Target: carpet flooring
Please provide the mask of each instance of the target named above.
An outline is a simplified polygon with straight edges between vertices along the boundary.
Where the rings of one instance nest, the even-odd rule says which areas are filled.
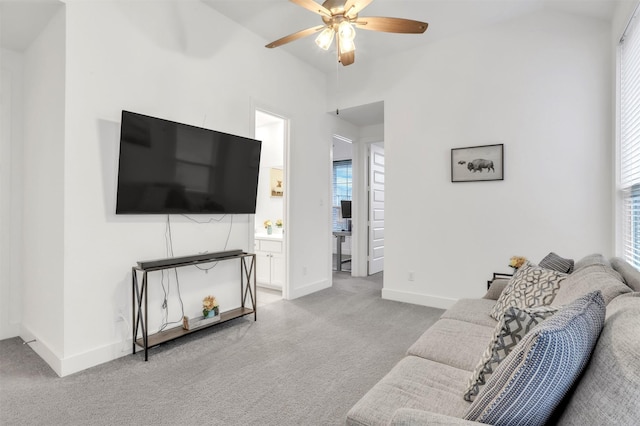
[[[0,341],[0,425],[343,425],[347,411],[404,356],[406,349],[442,314],[442,310],[380,299],[382,274],[365,279],[351,278],[349,274],[335,273],[333,287],[293,301],[282,300],[259,307],[257,323],[250,317],[243,317],[151,349],[148,362],[144,362],[141,353],[126,356],[60,379],[19,337]]]

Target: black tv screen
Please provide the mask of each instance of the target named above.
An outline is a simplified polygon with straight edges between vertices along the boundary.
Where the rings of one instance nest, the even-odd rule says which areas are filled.
[[[261,146],[261,141],[165,120],[127,111],[122,111],[116,214],[236,214],[255,213]]]

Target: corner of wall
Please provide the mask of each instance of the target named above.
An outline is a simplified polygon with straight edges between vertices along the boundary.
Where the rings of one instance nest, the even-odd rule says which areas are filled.
[[[46,362],[54,371],[58,376],[62,377],[62,360],[45,340],[40,339],[30,328],[22,324],[21,329],[20,336],[25,343],[26,341],[30,348]]]
[[[328,280],[321,280],[295,289],[290,287],[288,300],[296,299],[308,295],[321,290],[331,287],[332,283]]]

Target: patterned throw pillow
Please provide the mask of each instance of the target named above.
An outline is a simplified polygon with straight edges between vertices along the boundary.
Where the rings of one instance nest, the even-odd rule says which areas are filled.
[[[601,293],[597,291],[588,294],[563,307],[550,318],[531,330],[499,365],[470,406],[465,419],[495,425],[544,425],[554,410],[579,376],[586,365],[603,327],[605,316],[605,304]]]
[[[526,308],[527,307],[542,306],[551,304],[560,286],[560,282],[567,276],[566,274],[540,267],[527,262],[527,263],[517,270],[491,310],[490,315],[495,319],[500,321],[505,310],[510,307]]]
[[[468,401],[472,401],[493,372],[499,364],[511,351],[522,338],[535,326],[554,314],[560,308],[549,306],[539,306],[541,307],[528,308],[522,309],[511,307],[506,310],[502,319],[495,328],[495,334],[484,353],[478,365],[475,369],[469,381],[468,389],[464,395],[464,399]]]
[[[569,274],[573,271],[574,267],[574,259],[566,259],[561,257],[552,251],[539,262],[539,266],[546,269],[550,269]]]

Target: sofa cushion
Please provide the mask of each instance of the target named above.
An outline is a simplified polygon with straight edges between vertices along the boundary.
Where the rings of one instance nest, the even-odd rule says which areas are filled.
[[[479,357],[494,333],[493,327],[484,326],[454,319],[442,318],[433,325],[427,329],[419,339],[408,349],[407,354],[424,358],[448,365],[471,372],[477,363]]]
[[[388,425],[397,409],[402,408],[411,408],[461,418],[469,407],[469,403],[463,400],[460,396],[464,389],[464,384],[469,372],[419,357],[407,356],[400,361],[396,366],[358,401],[347,414],[346,425]]]
[[[598,290],[602,292],[606,305],[615,297],[631,291],[631,289],[623,282],[620,274],[608,266],[597,264],[592,264],[578,269],[573,273],[563,280],[553,302],[554,305],[566,305],[579,297],[591,292]]]
[[[458,425],[463,426],[478,426],[478,422],[473,422],[466,420],[426,411],[407,408],[399,408],[394,414],[389,426],[414,426],[418,425],[441,426],[454,426]]]
[[[548,269],[554,270],[565,273],[571,273],[574,268],[574,259],[565,259],[553,252],[551,252],[540,261],[538,265],[543,268]]]
[[[491,310],[496,302],[495,300],[483,299],[459,299],[454,305],[442,314],[441,318],[449,318],[494,328],[497,322],[490,315]]]
[[[596,253],[594,254],[588,255],[581,259],[575,262],[574,271],[576,271],[586,266],[594,265],[600,265],[611,266],[610,262],[601,254]]]
[[[470,407],[465,419],[498,425],[514,424],[543,425],[586,365],[600,333],[605,319],[605,305],[601,293],[597,291],[584,296],[562,308],[554,315],[531,330],[518,344],[496,370]]]
[[[632,290],[636,292],[640,292],[640,272],[627,262],[623,258],[615,257],[611,259],[612,267],[621,275],[625,282]]]
[[[535,326],[551,316],[559,309],[557,307],[547,306],[527,308],[522,309],[511,307],[506,310],[503,317],[494,330],[492,338],[472,374],[469,380],[467,390],[464,395],[464,399],[468,401],[473,401],[475,397],[502,360],[506,357],[522,338]]]
[[[581,426],[592,424],[603,425],[619,424],[624,425],[638,424],[640,417],[640,404],[638,400],[638,391],[640,387],[640,293],[630,293],[615,298],[607,307],[607,314],[603,329],[590,361],[574,391],[568,399],[566,406],[561,414],[559,424]]]
[[[515,307],[522,308],[547,305],[551,304],[554,298],[562,280],[566,277],[566,274],[551,270],[542,268],[531,263],[527,263],[515,272],[506,288],[504,289],[491,311],[491,315],[495,320],[500,320],[505,310],[510,307]]]

